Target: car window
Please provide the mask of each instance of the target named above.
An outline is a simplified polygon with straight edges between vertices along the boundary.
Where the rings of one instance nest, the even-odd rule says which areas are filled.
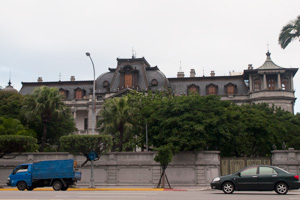
[[[255,175],[257,172],[257,167],[251,167],[247,168],[240,172],[241,176],[250,175]]]
[[[259,170],[259,174],[261,175],[276,174],[278,173],[272,168],[270,167],[260,167]]]

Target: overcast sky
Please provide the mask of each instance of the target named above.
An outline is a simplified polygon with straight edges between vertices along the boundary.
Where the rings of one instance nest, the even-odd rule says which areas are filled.
[[[131,58],[133,47],[137,57],[145,57],[151,66],[157,66],[168,77],[176,77],[181,62],[182,71],[188,76],[191,68],[196,69],[196,76],[209,76],[211,70],[215,70],[216,76],[229,75],[229,71],[241,72],[247,68],[248,64],[253,64],[254,69],[259,67],[265,62],[268,43],[273,63],[286,68],[300,68],[300,42],[296,39],[284,51],[278,44],[278,38],[281,28],[300,14],[300,0],[171,0],[9,0],[0,0],[0,86],[5,87],[9,79],[10,71],[12,84],[17,90],[21,90],[22,82],[36,82],[38,77],[42,77],[44,81],[69,81],[71,76],[75,76],[76,80],[93,80],[93,71],[91,63],[85,52],[90,52],[96,68],[96,77],[117,65],[116,58]],[[294,78],[296,97],[300,97],[300,70]],[[296,101],[295,111],[300,113],[300,98]]]

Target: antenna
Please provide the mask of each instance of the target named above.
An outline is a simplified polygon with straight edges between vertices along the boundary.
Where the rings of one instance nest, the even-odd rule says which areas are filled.
[[[269,53],[269,45],[270,45],[268,41],[267,42],[266,46],[267,44],[267,49]]]
[[[61,73],[59,73],[59,81],[61,81]]]
[[[10,69],[9,80],[8,85],[11,86],[11,71]]]
[[[179,72],[182,72],[182,69],[181,62],[180,60],[180,65]]]
[[[203,78],[205,76],[204,73],[204,66],[203,69]]]
[[[132,58],[135,58],[134,49],[134,47],[132,47]]]

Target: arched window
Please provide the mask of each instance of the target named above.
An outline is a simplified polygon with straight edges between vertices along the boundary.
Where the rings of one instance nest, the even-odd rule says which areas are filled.
[[[187,89],[188,89],[188,94],[199,94],[199,86],[198,86],[194,84],[190,85],[189,85]]]
[[[257,78],[257,79],[254,80],[254,91],[260,91],[261,89],[261,80]]]
[[[235,91],[235,89],[233,85],[229,85],[227,88],[227,94],[230,95],[234,95]]]
[[[212,84],[207,85],[206,88],[206,94],[209,95],[217,95],[218,91],[218,86],[211,83]]]
[[[236,95],[237,90],[236,92],[237,88],[237,86],[231,83],[228,84],[224,86],[226,94],[230,96],[234,95],[235,93]]]
[[[208,95],[216,95],[216,91],[217,91],[215,86],[214,85],[210,85],[208,88]]]
[[[107,81],[103,81],[103,86],[104,88],[108,88],[109,86],[109,82]]]
[[[281,81],[282,85],[282,90],[289,90],[290,89],[289,86],[289,82],[287,78],[283,78]]]
[[[152,79],[151,82],[151,86],[157,86],[158,84],[158,83],[157,79]]]
[[[273,79],[268,79],[268,85],[267,86],[269,90],[274,90],[275,88],[275,80]]]

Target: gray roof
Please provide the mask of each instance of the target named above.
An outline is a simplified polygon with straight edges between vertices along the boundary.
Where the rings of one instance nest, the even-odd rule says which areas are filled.
[[[271,54],[269,51],[266,53],[267,57],[267,58],[264,64],[257,69],[281,69],[283,68],[277,65],[272,61],[270,56]]]
[[[89,94],[93,87],[93,81],[85,80],[87,81],[68,81],[48,82],[22,82],[22,87],[20,91],[21,94],[24,95],[31,94],[34,90],[36,88],[42,86],[55,87],[59,89],[62,89],[68,92],[68,98],[66,99],[74,99],[76,89],[79,88],[85,91],[87,96],[87,94]]]
[[[206,87],[212,84],[218,87],[217,95],[223,96],[226,95],[225,86],[229,84],[234,84],[237,88],[236,95],[245,95],[247,94],[249,90],[246,85],[243,79],[243,78],[242,74],[241,76],[225,76],[203,77],[196,77],[174,78],[169,78],[169,81],[171,85],[172,91],[177,95],[184,95],[188,93],[188,88],[190,85],[194,85],[199,87],[199,93],[201,96],[205,96],[207,91],[206,92]]]

